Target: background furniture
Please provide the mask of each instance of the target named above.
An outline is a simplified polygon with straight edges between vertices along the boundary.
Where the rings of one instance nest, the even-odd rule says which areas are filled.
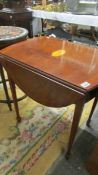
[[[1,49],[10,45],[26,39],[27,39],[28,35],[28,31],[26,29],[18,27],[12,26],[0,26],[0,49]]]
[[[33,16],[33,17],[45,19],[56,20],[61,22],[65,22],[67,23],[80,25],[91,26],[98,27],[98,16],[96,15],[89,15],[83,14],[85,15],[80,14],[76,13],[78,14],[74,14],[70,12],[66,13],[68,12],[65,13],[61,12],[63,13],[57,12],[51,12],[40,10],[32,10]]]
[[[27,40],[27,41],[19,43],[3,50],[0,55],[0,59],[2,63],[6,69],[10,79],[10,83],[14,100],[15,107],[17,116],[17,120],[21,119],[19,112],[17,100],[16,101],[15,83],[30,97],[36,101],[44,105],[54,107],[62,107],[70,105],[75,103],[75,110],[72,122],[72,124],[66,156],[67,159],[70,154],[71,150],[77,131],[82,112],[85,104],[87,102],[94,98],[95,98],[94,102],[87,124],[89,126],[91,118],[97,103],[98,99],[98,58],[97,60],[98,54],[98,49],[76,44],[63,40],[51,37],[35,37],[37,38]]]
[[[2,49],[8,46],[21,41],[27,39],[28,33],[28,31],[26,29],[12,26],[0,26],[0,49]],[[10,98],[9,96],[7,87],[5,77],[3,68],[1,62],[0,64],[0,72],[1,78],[3,85],[6,97],[6,100],[0,100],[1,103],[3,103],[3,102],[8,104],[10,111],[11,109],[11,103]]]
[[[27,1],[25,0],[13,0],[15,1],[11,0],[4,0],[3,4],[4,4],[5,7],[9,8],[20,9],[24,9],[26,7],[27,3]]]
[[[13,26],[17,26],[25,28],[29,31],[29,37],[32,37],[33,36],[32,21],[32,12],[30,8],[27,8],[27,4],[25,0],[14,0],[16,1],[11,0],[7,0],[5,4],[4,5],[5,7],[1,10],[0,11],[0,25],[3,26],[8,26],[6,25]]]
[[[86,166],[88,171],[89,171],[90,175],[98,175],[98,141],[94,148],[91,154],[88,159]]]
[[[73,35],[75,35],[79,37],[83,37],[88,38],[94,41],[95,41],[96,44],[98,44],[97,38],[98,34],[97,33],[97,29],[94,27],[98,27],[98,16],[96,15],[88,15],[85,13],[83,14],[67,12],[63,13],[65,12],[59,13],[61,12],[52,12],[41,10],[35,10],[31,11],[33,12],[33,18],[39,19],[43,19],[41,20],[42,22],[42,29],[43,27],[43,22],[45,19],[49,20],[53,20],[53,24],[55,24],[54,21],[58,21],[60,25],[60,22],[66,23],[70,24],[69,26],[67,25],[66,24],[67,28],[62,26],[62,23],[61,24],[61,28],[65,30],[63,31],[67,31],[67,29],[69,29],[69,33]],[[82,29],[79,29],[78,28],[79,25],[83,25],[81,27]],[[89,30],[88,28],[89,25]],[[83,31],[83,27],[84,29]],[[41,31],[40,32],[41,34]]]

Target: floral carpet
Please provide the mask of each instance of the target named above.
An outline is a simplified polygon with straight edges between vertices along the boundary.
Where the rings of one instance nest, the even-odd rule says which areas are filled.
[[[16,115],[14,109],[14,107],[12,112],[8,111],[8,106],[5,104],[0,104],[0,140],[0,175],[44,175],[58,157],[61,154],[65,151],[69,136],[71,123],[74,111],[74,105],[68,106],[70,107],[61,108],[55,109],[57,108],[50,108],[39,104],[27,97],[26,99],[22,100],[19,104],[20,113],[22,118],[22,122],[21,123],[17,125],[16,120]],[[90,110],[89,110],[93,102],[89,102],[91,103],[87,104],[85,110],[83,114],[82,121],[79,123],[83,123],[88,115]],[[4,99],[4,94],[1,86],[0,91],[0,97]],[[23,95],[21,94],[23,93],[18,90],[18,95]]]

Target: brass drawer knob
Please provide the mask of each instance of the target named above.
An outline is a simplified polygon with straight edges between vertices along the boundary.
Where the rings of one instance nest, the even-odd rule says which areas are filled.
[[[10,15],[10,19],[12,19],[12,15]]]

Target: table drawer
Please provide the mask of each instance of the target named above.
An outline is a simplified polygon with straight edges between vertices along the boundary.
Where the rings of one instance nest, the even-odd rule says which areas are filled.
[[[28,20],[32,20],[32,12],[27,12],[25,13],[13,13],[15,14],[11,13],[0,13],[0,19],[7,21],[16,20],[21,21],[30,19]]]

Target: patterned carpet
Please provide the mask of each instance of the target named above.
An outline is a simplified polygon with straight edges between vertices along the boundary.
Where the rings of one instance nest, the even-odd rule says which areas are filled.
[[[39,104],[27,97],[19,103],[19,107],[21,116],[22,117],[22,121],[21,123],[17,125],[16,122],[16,115],[14,109],[14,107],[12,112],[8,111],[8,106],[5,104],[0,104],[0,140],[0,175],[44,175],[58,157],[59,156],[65,152],[68,141],[70,130],[71,123],[75,106],[73,105],[63,108],[58,108],[60,109],[46,107]],[[89,114],[90,110],[89,110],[92,104],[92,100],[90,103],[86,104],[85,110],[84,110],[82,119],[80,123],[81,124],[85,121]],[[3,91],[1,86],[0,88],[0,97],[1,99],[5,98]],[[19,97],[20,95],[21,97],[22,93],[18,88],[17,92]]]

